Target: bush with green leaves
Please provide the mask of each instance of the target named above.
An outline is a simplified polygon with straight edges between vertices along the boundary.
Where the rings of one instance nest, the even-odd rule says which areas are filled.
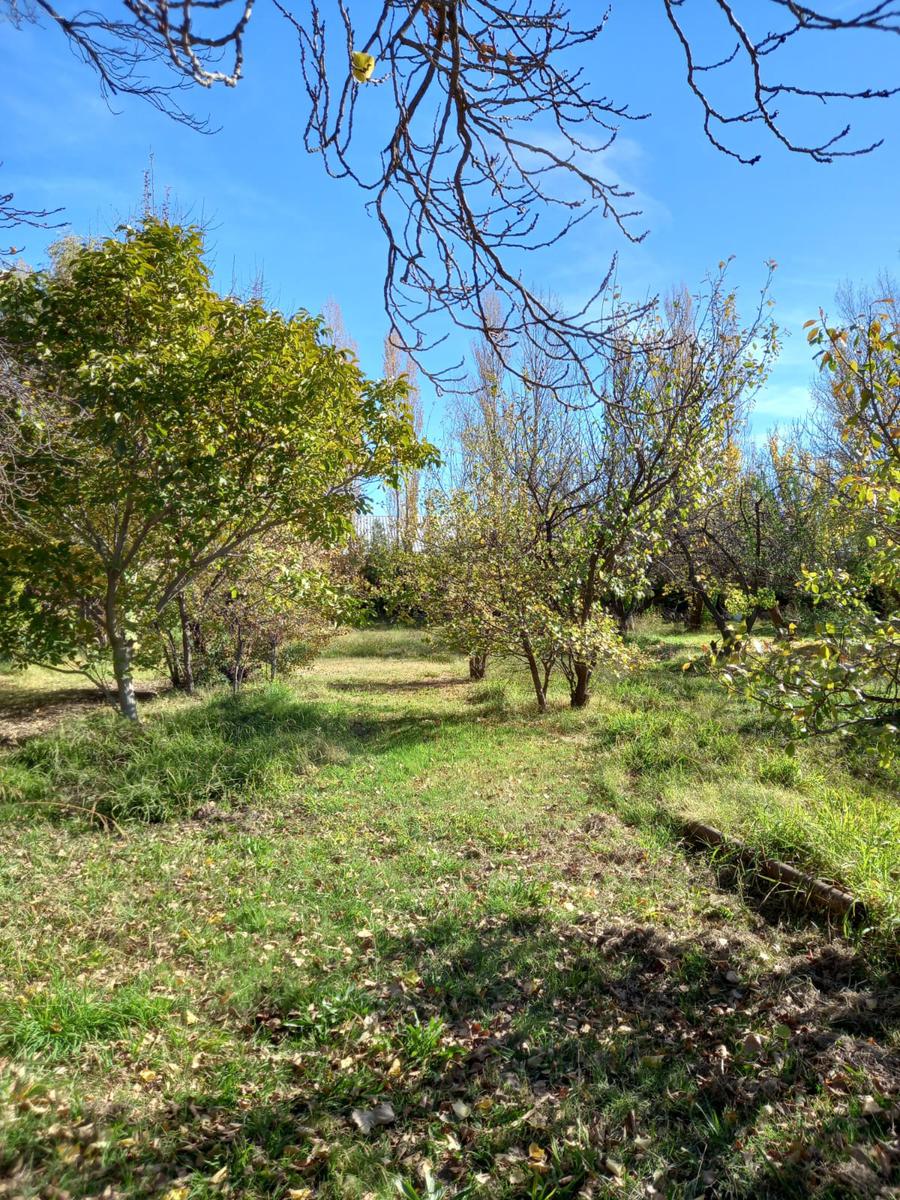
[[[139,227],[123,227],[115,237],[65,244],[47,270],[0,273],[0,340],[15,358],[20,385],[41,397],[53,420],[41,424],[23,407],[18,466],[28,479],[0,532],[0,572],[6,585],[0,604],[0,653],[18,659],[87,668],[103,657],[111,660],[121,713],[137,719],[132,670],[143,639],[193,579],[279,528],[303,539],[330,543],[348,532],[363,481],[378,477],[397,484],[403,472],[429,460],[432,450],[416,437],[404,381],[372,382],[364,377],[352,357],[326,341],[320,322],[302,311],[291,315],[214,291],[201,230],[147,217]]]
[[[900,405],[900,328],[887,312],[875,312],[846,328],[831,327],[825,320],[810,323],[810,343],[821,348],[820,359],[841,415],[840,437],[848,458],[833,501],[834,508],[854,531],[857,550],[846,566],[807,565],[802,572],[802,587],[823,615],[810,637],[798,637],[793,627],[770,644],[758,639],[741,639],[725,677],[740,680],[765,707],[783,718],[793,738],[834,733],[847,736],[868,746],[884,765],[896,755],[900,722]]]

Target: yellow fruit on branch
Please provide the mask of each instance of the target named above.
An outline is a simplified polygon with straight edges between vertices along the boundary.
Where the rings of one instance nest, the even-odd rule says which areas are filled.
[[[353,51],[351,55],[351,71],[354,79],[358,82],[367,82],[373,74],[376,63],[375,57],[365,52],[357,51]]]

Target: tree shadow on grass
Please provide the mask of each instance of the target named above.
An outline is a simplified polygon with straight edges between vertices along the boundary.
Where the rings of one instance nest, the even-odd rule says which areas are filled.
[[[472,681],[466,677],[455,677],[402,681],[387,680],[383,681],[375,681],[368,679],[348,679],[337,681],[330,681],[327,686],[330,690],[340,691],[374,693],[417,692],[421,690],[455,688],[469,685]]]
[[[900,1080],[900,1008],[894,980],[877,978],[863,956],[809,934],[812,951],[762,970],[725,926],[689,939],[651,922],[558,919],[527,884],[517,880],[507,895],[463,916],[452,911],[415,925],[391,925],[352,948],[341,972],[291,970],[262,987],[248,1013],[222,1012],[222,1024],[262,1057],[271,1049],[295,1062],[289,1080],[280,1075],[267,1095],[244,1095],[241,1079],[176,1100],[133,1129],[123,1123],[107,1150],[60,1156],[60,1135],[38,1134],[0,1153],[0,1180],[7,1173],[11,1195],[160,1196],[184,1186],[192,1198],[217,1196],[225,1183],[237,1197],[285,1196],[290,1189],[326,1199],[393,1194],[397,1175],[427,1195],[416,1165],[426,1156],[447,1196],[572,1200],[589,1187],[597,1197],[627,1195],[727,1198],[889,1196]],[[259,692],[162,714],[184,738],[189,755],[205,737],[269,757],[285,742],[294,752],[366,756],[437,739],[448,725],[471,724],[472,715],[435,712],[382,719],[364,708],[338,713],[292,696]],[[397,1119],[364,1137],[351,1122],[352,1109],[368,1109],[389,1101]],[[93,1126],[92,1139],[118,1120],[114,1113],[86,1110],[63,1147],[78,1150],[78,1128]]]
[[[473,716],[437,709],[396,715],[373,714],[370,708],[302,700],[288,688],[275,685],[230,696],[200,697],[196,703],[160,710],[141,726],[127,726],[113,712],[30,740],[4,757],[0,785],[8,816],[17,812],[31,820],[43,805],[47,814],[63,820],[80,811],[98,820],[159,822],[192,815],[203,806],[216,805],[244,809],[300,786],[300,780],[310,766],[340,765],[356,757],[370,758],[438,741],[451,728],[472,726]]]
[[[885,1197],[899,1162],[896,1140],[900,1003],[890,980],[872,977],[865,960],[850,950],[826,945],[762,973],[714,933],[684,940],[653,924],[561,921],[524,899],[510,910],[465,923],[450,913],[411,932],[378,933],[354,971],[354,979],[282,980],[261,991],[244,1028],[247,1037],[295,1056],[296,1081],[250,1108],[202,1093],[171,1107],[143,1129],[123,1160],[89,1167],[83,1183],[115,1195],[158,1195],[177,1182],[190,1186],[221,1171],[236,1196],[278,1196],[307,1187],[315,1198],[393,1194],[392,1178],[406,1178],[427,1197],[417,1165],[427,1158],[444,1195],[566,1200],[581,1196],[637,1195],[752,1200],[768,1197]],[[378,1103],[390,1103],[395,1120],[365,1136],[352,1124],[352,1109],[371,1110]],[[117,1192],[127,1171],[133,1190]]]
[[[888,1113],[900,1086],[900,1055],[889,1047],[900,1029],[900,1000],[888,982],[872,980],[863,957],[827,945],[784,967],[754,976],[736,948],[722,948],[718,936],[681,941],[654,924],[561,924],[534,910],[483,918],[467,931],[451,916],[411,935],[379,940],[378,958],[396,965],[395,978],[421,978],[415,987],[399,986],[380,999],[384,1019],[424,1028],[438,1020],[461,1049],[458,1057],[438,1063],[416,1086],[381,1080],[377,1091],[355,1098],[362,1105],[388,1097],[398,1113],[397,1128],[382,1136],[396,1149],[433,1132],[436,1119],[452,1123],[456,1142],[437,1167],[447,1185],[464,1185],[478,1168],[493,1169],[509,1195],[575,1196],[592,1180],[616,1192],[619,1177],[651,1182],[662,1195],[742,1197],[876,1195],[900,1160],[886,1143],[899,1113]],[[328,1117],[346,1119],[348,1100],[341,1080],[297,1104],[303,1122],[314,1128]],[[823,1094],[832,1098],[827,1108],[816,1105]],[[546,1156],[528,1154],[535,1143]],[[507,1186],[523,1170],[525,1180]]]
[[[48,732],[74,716],[82,716],[109,708],[110,700],[94,685],[73,684],[52,688],[38,687],[28,688],[7,684],[0,675],[0,746],[17,746],[31,738]],[[168,689],[169,685],[161,680],[155,683],[139,685],[136,690],[137,699],[143,703],[154,700]]]

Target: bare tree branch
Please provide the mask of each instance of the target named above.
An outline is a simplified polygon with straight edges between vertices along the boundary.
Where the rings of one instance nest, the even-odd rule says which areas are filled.
[[[99,76],[101,94],[107,98],[128,94],[144,100],[170,117],[199,131],[208,131],[208,121],[195,115],[180,102],[180,95],[194,85],[209,88],[215,85],[235,86],[243,74],[244,34],[253,10],[253,0],[121,0],[121,16],[84,8],[68,14],[56,8],[50,0],[31,0],[26,9],[17,6],[15,0],[0,0],[14,25],[49,18],[62,30],[75,54]]]
[[[510,349],[539,331],[541,353],[556,365],[559,388],[571,377],[570,363],[578,364],[578,387],[592,389],[594,378],[638,311],[622,305],[613,286],[614,257],[581,306],[564,306],[532,291],[525,278],[538,276],[532,252],[555,252],[577,227],[599,213],[632,242],[644,238],[632,193],[618,181],[607,159],[622,123],[646,118],[610,96],[595,94],[583,63],[586,52],[595,55],[610,14],[580,20],[566,0],[382,0],[375,6],[347,0],[271,0],[295,30],[309,110],[304,142],[333,177],[351,179],[364,191],[388,245],[383,298],[396,341],[440,384],[461,375],[438,373],[422,354],[447,337],[447,315],[459,328],[485,336],[510,371],[523,357]],[[761,131],[785,149],[822,163],[871,152],[881,141],[853,143],[847,123],[816,137],[790,131],[810,100],[819,107],[888,98],[900,91],[891,82],[844,88],[837,79],[835,42],[820,39],[833,34],[900,34],[900,0],[819,0],[819,7],[791,0],[661,0],[655,18],[671,27],[683,54],[687,85],[702,106],[704,131],[715,148],[745,164],[761,156],[732,141],[737,133]],[[44,15],[59,25],[77,54],[97,72],[104,95],[135,95],[195,129],[207,126],[180,104],[186,87],[235,86],[243,73],[245,36],[255,0],[118,0],[121,15],[85,10],[64,14],[49,0],[0,0],[18,22]],[[715,80],[743,71],[743,98],[731,109],[715,97]],[[803,47],[818,76],[813,83],[797,79],[797,47]],[[719,32],[723,48],[709,59],[705,47]]]
[[[621,121],[644,119],[606,97],[591,96],[582,68],[568,65],[571,52],[597,41],[607,20],[581,28],[561,2],[391,0],[381,7],[372,29],[357,35],[345,0],[335,0],[340,54],[346,63],[355,50],[376,57],[375,91],[334,66],[325,18],[316,0],[298,17],[275,0],[297,32],[310,112],[304,138],[308,150],[321,154],[326,171],[334,177],[351,179],[371,195],[370,206],[389,244],[383,297],[400,345],[418,358],[445,335],[432,336],[432,317],[449,313],[460,328],[487,336],[506,361],[508,346],[539,328],[550,333],[562,377],[573,359],[584,364],[584,383],[589,383],[593,361],[606,350],[629,313],[591,312],[611,279],[612,262],[583,307],[572,313],[532,291],[523,280],[524,252],[551,249],[598,210],[633,242],[645,235],[632,229],[632,194],[615,181],[605,181],[595,165],[613,145]],[[355,132],[362,104],[374,106],[390,132],[375,155]]]
[[[57,228],[60,223],[52,220],[61,212],[61,208],[49,209],[35,209],[21,208],[15,202],[14,192],[0,192],[0,230],[14,229],[22,227],[41,228]],[[4,258],[11,257],[19,253],[19,248],[12,246],[6,248],[0,247],[0,266]]]
[[[723,17],[732,48],[716,61],[704,63],[698,59],[695,44],[681,16],[687,0],[663,0],[666,14],[683,50],[688,86],[703,106],[705,135],[717,149],[749,166],[759,161],[761,154],[746,155],[730,146],[724,138],[732,126],[760,124],[789,151],[805,155],[820,163],[830,163],[836,158],[865,155],[882,144],[883,139],[855,146],[846,143],[852,129],[848,123],[818,142],[801,141],[786,131],[779,107],[786,98],[812,99],[822,104],[839,100],[852,101],[890,98],[900,92],[900,87],[868,87],[860,90],[834,89],[825,85],[801,87],[775,74],[775,54],[800,37],[811,44],[810,34],[861,31],[900,34],[900,4],[895,0],[884,0],[862,7],[856,14],[828,14],[792,0],[756,0],[742,5],[731,0],[706,0],[704,14]],[[708,79],[737,63],[751,74],[751,97],[746,107],[728,111],[712,100]],[[769,14],[773,8],[786,19],[782,26],[752,34],[739,14],[742,8],[749,18],[763,10]]]

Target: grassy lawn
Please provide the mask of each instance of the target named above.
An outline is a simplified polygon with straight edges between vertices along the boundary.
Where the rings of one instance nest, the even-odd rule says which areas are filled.
[[[644,630],[649,665],[633,678],[598,680],[590,710],[570,712],[560,691],[544,718],[534,713],[523,677],[494,665],[483,684],[468,684],[462,660],[435,651],[423,634],[376,630],[340,638],[310,673],[276,688],[251,688],[235,703],[223,695],[154,700],[142,729],[124,733],[110,713],[75,718],[4,753],[0,778],[0,1195],[28,1197],[453,1198],[888,1196],[899,1159],[891,1139],[900,1082],[900,1004],[891,974],[890,944],[899,911],[897,779],[869,778],[828,746],[787,757],[753,711],[680,663],[693,642]],[[672,833],[676,815],[700,816],[852,887],[871,906],[872,926],[852,939],[758,900],[704,857],[683,852]],[[60,806],[87,807],[120,826],[106,830]]]

